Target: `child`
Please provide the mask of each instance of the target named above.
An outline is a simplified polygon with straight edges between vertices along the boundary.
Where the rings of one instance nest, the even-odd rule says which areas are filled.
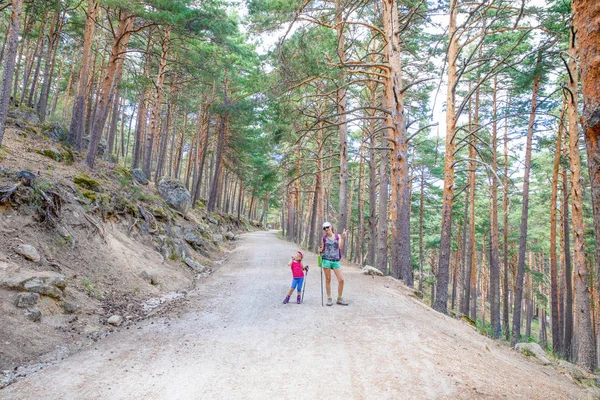
[[[301,298],[302,290],[304,279],[304,271],[308,271],[308,266],[304,267],[302,261],[303,257],[303,253],[299,250],[294,257],[293,255],[288,265],[292,271],[293,278],[290,291],[283,301],[283,304],[287,304],[289,302],[290,298],[294,291],[294,289],[297,289],[297,304],[301,304]]]

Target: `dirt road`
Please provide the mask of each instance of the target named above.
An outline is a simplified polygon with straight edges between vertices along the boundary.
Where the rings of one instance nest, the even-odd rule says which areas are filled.
[[[411,292],[389,278],[363,276],[357,268],[345,267],[348,306],[321,307],[319,268],[312,268],[308,275],[304,304],[281,304],[292,277],[286,265],[296,246],[278,239],[272,231],[242,235],[238,246],[218,271],[201,281],[177,317],[152,319],[113,335],[49,368],[29,376],[0,392],[1,399],[326,399],[415,399],[464,398],[580,399],[592,396],[553,368],[538,365],[506,347],[478,334],[467,324],[437,313],[409,296]],[[304,262],[316,266],[316,256],[308,254]]]

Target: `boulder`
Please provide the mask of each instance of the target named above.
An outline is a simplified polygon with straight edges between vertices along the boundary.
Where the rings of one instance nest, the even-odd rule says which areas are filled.
[[[191,245],[194,249],[201,248],[205,247],[206,243],[204,239],[199,235],[197,230],[191,227],[183,227],[183,236],[185,241]]]
[[[16,252],[21,255],[28,260],[35,262],[39,262],[41,261],[41,257],[37,251],[36,248],[30,245],[26,244],[21,244],[16,248]]]
[[[186,266],[187,264],[194,272],[201,273],[205,272],[209,269],[208,268],[207,266],[203,265],[196,261],[188,257],[188,258],[185,259]]]
[[[135,181],[143,185],[147,185],[148,184],[148,180],[145,174],[141,169],[137,168],[132,170],[132,175]]]
[[[41,317],[42,317],[41,311],[37,310],[34,309],[34,310],[29,309],[25,311],[25,314],[27,318],[34,322],[38,322],[41,321]]]
[[[144,270],[140,273],[140,277],[149,283],[153,285],[157,285],[158,283],[158,281],[155,275],[151,274]]]
[[[361,270],[363,274],[367,275],[378,276],[383,276],[383,273],[378,269],[368,265],[365,265]]]
[[[533,343],[517,343],[515,349],[519,351],[528,356],[535,357],[538,361],[544,365],[552,364],[549,360],[548,360],[544,351],[539,344],[531,342]]]
[[[231,240],[229,241],[235,240],[235,234],[233,232],[229,231],[225,233],[224,237],[228,240]]]
[[[183,214],[187,213],[191,206],[191,197],[190,193],[180,181],[168,178],[169,177],[162,177],[158,184],[158,191],[168,205]]]
[[[18,107],[8,110],[8,117],[13,118],[18,120],[22,120],[30,124],[36,125],[41,122],[40,116],[34,109],[26,107]]]
[[[36,293],[58,299],[61,299],[63,295],[62,291],[56,286],[49,283],[48,279],[43,278],[39,277],[34,278],[30,279],[23,283],[23,289],[30,292]]]
[[[222,242],[223,240],[223,235],[221,234],[213,234],[213,238],[215,242]]]
[[[112,315],[109,319],[108,317],[107,323],[114,326],[118,326],[117,327],[121,325],[123,321],[123,317],[120,315]]]
[[[22,308],[26,308],[31,307],[37,304],[41,296],[37,293],[18,293],[15,299],[14,303],[17,307]]]
[[[58,162],[62,161],[63,160],[63,156],[61,152],[57,149],[55,148],[51,148],[49,149],[45,149],[37,151],[40,154],[44,156],[52,159]]]
[[[64,311],[68,314],[72,314],[78,312],[80,308],[79,306],[73,303],[63,301],[60,304]]]
[[[101,139],[99,143],[98,142],[98,147],[96,151],[96,156],[103,158],[107,153],[108,145],[107,141],[105,139]],[[82,147],[85,149],[89,148],[90,138],[91,137],[87,136],[82,138]]]
[[[64,143],[68,143],[68,136],[69,134],[67,130],[61,123],[57,122],[52,122],[45,124],[42,130],[42,134],[46,135],[52,140],[56,142]]]
[[[157,251],[159,252],[167,259],[173,260],[178,259],[183,260],[187,255],[188,250],[186,244],[183,240],[176,237],[169,236],[163,235],[158,235],[154,237],[156,245]]]

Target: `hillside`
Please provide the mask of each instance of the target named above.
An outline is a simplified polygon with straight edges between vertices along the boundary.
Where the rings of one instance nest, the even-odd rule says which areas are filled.
[[[13,110],[0,155],[0,322],[0,366],[4,383],[11,381],[22,365],[54,361],[117,330],[126,329],[135,322],[157,312],[192,289],[198,277],[207,276],[218,267],[218,262],[232,247],[231,242],[238,231],[252,229],[247,220],[219,214],[207,214],[199,207],[186,211],[185,193],[172,182],[165,182],[172,192],[183,194],[184,200],[171,201],[179,210],[168,205],[153,182],[139,184],[130,171],[107,161],[99,161],[93,172],[83,165],[81,156],[60,143],[60,124],[39,125],[28,109]]]

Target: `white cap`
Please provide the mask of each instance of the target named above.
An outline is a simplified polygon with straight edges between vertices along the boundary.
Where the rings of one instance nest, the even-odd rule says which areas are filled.
[[[323,224],[323,228],[330,227],[332,226],[330,222],[324,222]]]

